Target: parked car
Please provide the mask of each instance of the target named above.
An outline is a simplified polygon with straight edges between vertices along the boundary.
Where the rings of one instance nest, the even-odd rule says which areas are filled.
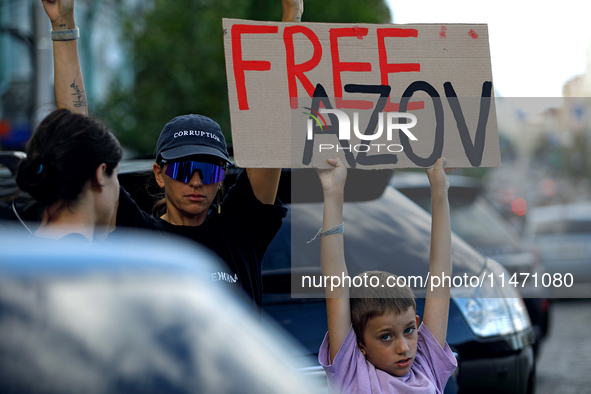
[[[580,297],[591,298],[591,202],[580,202],[570,204],[536,207],[530,209],[526,219],[525,234],[539,247],[542,264],[547,272],[546,283],[553,283],[551,295],[555,297]]]
[[[480,181],[474,178],[450,174],[448,176],[450,183],[449,197],[450,203],[451,227],[453,231],[483,255],[493,258],[507,269],[509,276],[513,278],[525,303],[536,334],[536,342],[534,349],[537,355],[538,346],[548,332],[550,302],[548,289],[538,284],[537,287],[531,277],[541,277],[545,273],[540,261],[538,250],[534,243],[521,236],[482,195],[483,190]],[[392,178],[390,185],[415,202],[430,213],[430,189],[427,177],[422,173],[399,172]]]
[[[535,337],[527,312],[519,295],[513,288],[499,286],[498,275],[508,274],[505,268],[492,259],[484,257],[455,234],[452,241],[453,276],[477,277],[481,282],[481,287],[459,287],[452,289],[447,341],[457,357],[459,366],[445,392],[514,393],[533,393],[535,380],[535,361],[532,347]],[[320,384],[326,386],[325,375],[315,359],[326,330],[326,311],[322,288],[302,288],[302,276],[317,276],[321,274],[319,241],[307,243],[321,225],[322,211],[322,190],[315,171],[285,170],[282,175],[279,197],[290,209],[282,227],[267,251],[263,264],[264,311],[272,317],[303,346],[293,348],[285,357],[306,365],[304,369],[308,375],[316,376]],[[425,276],[428,271],[430,235],[430,217],[428,213],[388,185],[392,171],[362,171],[350,170],[345,191],[346,199],[344,215],[345,229],[346,257],[350,275],[371,269],[385,270],[404,276]],[[150,210],[153,201],[149,194],[156,190],[146,186],[146,179],[141,173],[149,174],[152,161],[121,163],[120,181],[144,210]],[[423,315],[425,287],[413,286],[417,297],[418,314]],[[232,169],[229,173],[227,188],[238,170]]]
[[[269,319],[261,320],[217,282],[208,280],[208,274],[220,271],[221,264],[211,253],[185,240],[160,235],[126,236],[122,234],[105,242],[92,245],[64,240],[56,241],[33,237],[19,225],[0,221],[0,393],[110,393],[291,393],[296,394],[314,392],[314,388],[298,370],[297,360],[284,357],[286,353],[298,352],[296,343]]]

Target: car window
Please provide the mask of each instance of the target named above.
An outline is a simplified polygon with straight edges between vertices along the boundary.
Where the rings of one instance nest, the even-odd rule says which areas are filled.
[[[509,225],[505,221],[487,201],[478,196],[481,188],[473,187],[452,186],[449,191],[451,230],[477,249],[503,245],[509,246],[515,244],[515,239],[519,237],[514,229]],[[400,191],[428,212],[432,211],[429,185],[421,186],[400,186]],[[451,178],[456,180],[460,178]]]
[[[8,168],[0,164],[0,199],[4,198],[8,196],[12,196],[16,190],[16,185],[14,177],[11,173]]]
[[[8,168],[1,164],[0,165],[0,179],[4,180],[5,179],[12,178],[12,176]]]
[[[451,208],[451,229],[462,238],[472,245],[478,247],[494,245],[501,245],[513,243],[516,235],[509,227],[505,225],[497,215],[493,208],[489,206],[484,202],[479,200],[473,204],[456,207]]]

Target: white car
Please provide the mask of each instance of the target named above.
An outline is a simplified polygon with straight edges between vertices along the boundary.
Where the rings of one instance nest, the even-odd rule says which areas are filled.
[[[547,273],[540,281],[541,286],[546,286],[551,281],[552,297],[591,297],[591,202],[580,202],[576,203],[531,208],[528,213],[525,230],[526,235],[536,243],[539,249],[541,261]]]

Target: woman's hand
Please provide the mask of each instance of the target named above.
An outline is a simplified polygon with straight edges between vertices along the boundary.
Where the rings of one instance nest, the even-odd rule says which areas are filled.
[[[75,28],[74,17],[74,0],[41,0],[54,30],[62,30]]]
[[[347,170],[339,158],[327,159],[327,162],[333,167],[328,169],[317,169],[323,190],[325,196],[338,195],[343,195],[344,187],[347,175]]]
[[[301,17],[303,13],[304,8],[303,4],[303,0],[281,0],[283,9],[283,15],[282,22],[301,22]]]

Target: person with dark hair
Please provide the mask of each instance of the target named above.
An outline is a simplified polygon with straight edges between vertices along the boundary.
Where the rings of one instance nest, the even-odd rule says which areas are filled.
[[[261,264],[266,249],[280,227],[287,211],[276,198],[281,169],[248,168],[240,174],[226,196],[222,196],[222,183],[229,160],[226,142],[218,124],[210,118],[200,115],[181,115],[168,122],[162,131],[156,147],[156,161],[153,166],[154,176],[160,187],[164,189],[165,199],[161,205],[162,211],[155,217],[143,212],[124,189],[120,188],[116,226],[146,229],[175,234],[197,241],[218,254],[228,265],[224,272],[211,273],[211,279],[229,285],[233,289],[242,288],[259,307],[262,303],[262,287]],[[54,41],[54,49],[56,101],[63,106],[87,110],[83,84],[75,44],[62,44]],[[42,0],[53,27],[52,36],[55,40],[70,43],[79,36],[79,31],[74,22],[73,12],[74,0]],[[282,0],[283,21],[299,22],[303,9],[303,0]]]
[[[115,214],[118,200],[119,186],[117,178],[118,164],[122,157],[122,149],[114,135],[98,120],[79,114],[75,114],[66,109],[60,109],[49,114],[40,124],[27,144],[26,149],[27,157],[20,163],[16,177],[16,182],[19,188],[28,193],[44,207],[43,218],[35,236],[58,239],[70,234],[80,234],[90,241],[106,234]]]

